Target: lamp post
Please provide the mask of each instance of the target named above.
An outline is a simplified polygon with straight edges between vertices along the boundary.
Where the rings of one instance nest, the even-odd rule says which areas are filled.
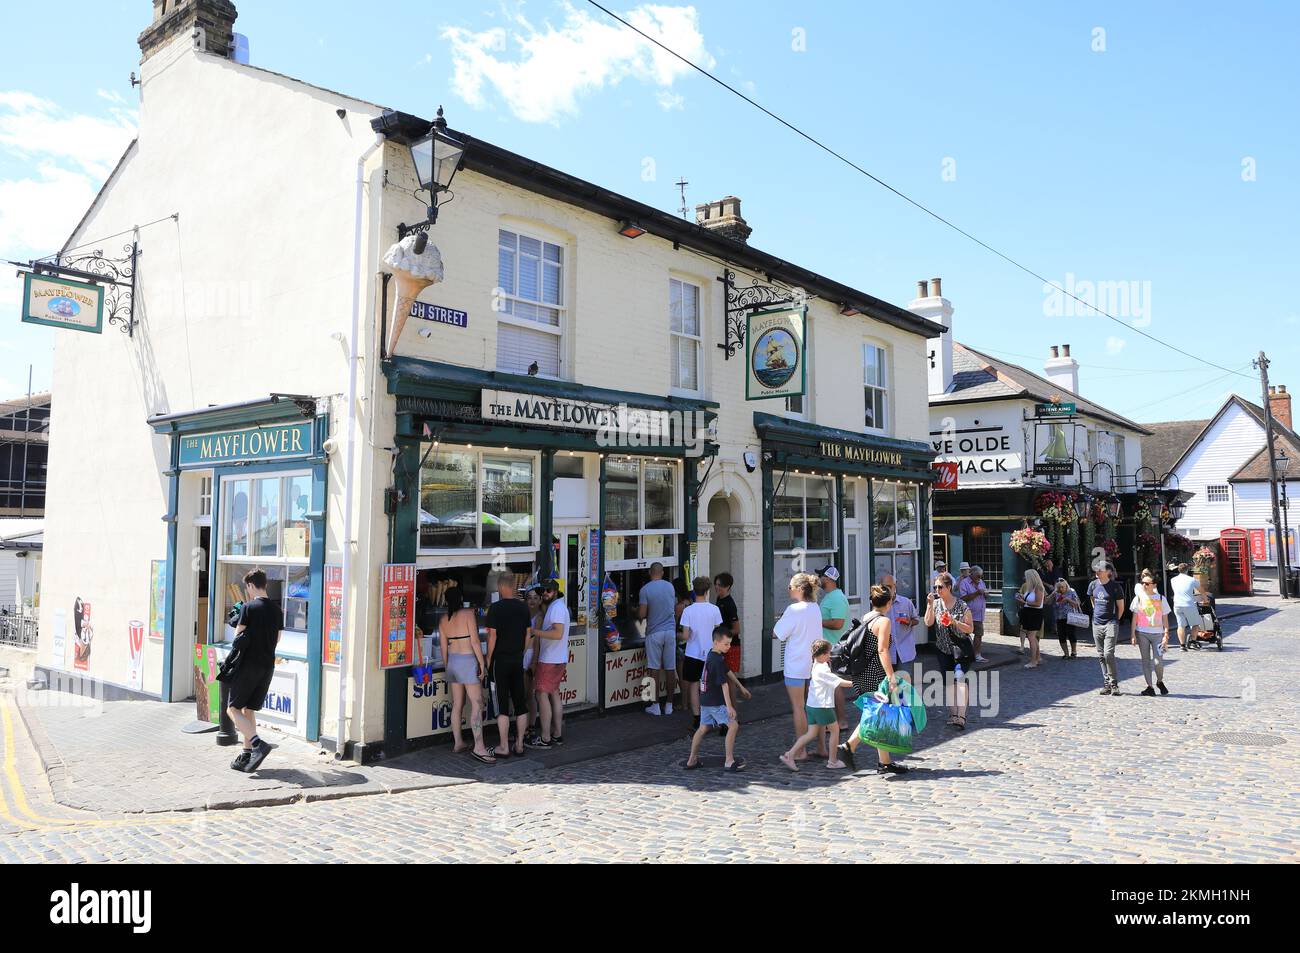
[[[1281,598],[1287,598],[1289,594],[1287,580],[1284,575],[1284,564],[1289,567],[1289,527],[1287,491],[1287,474],[1291,461],[1284,448],[1279,448],[1278,455],[1273,461],[1279,478],[1279,498],[1281,521],[1279,529],[1279,551],[1283,556],[1279,561],[1279,582]]]
[[[1162,574],[1162,594],[1168,596],[1168,565],[1165,546],[1166,524],[1164,517],[1165,507],[1162,500],[1157,497],[1157,504],[1160,508],[1158,517]],[[1172,527],[1185,514],[1185,503],[1174,498],[1168,505],[1170,517],[1168,526]]]

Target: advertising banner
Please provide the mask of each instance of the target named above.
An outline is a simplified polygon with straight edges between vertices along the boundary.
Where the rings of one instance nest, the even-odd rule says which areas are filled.
[[[756,312],[748,316],[746,335],[746,400],[781,398],[804,395],[806,374],[805,357],[805,307]]]
[[[96,333],[102,333],[104,288],[100,285],[29,273],[24,275],[22,322]]]
[[[163,641],[165,636],[165,604],[166,560],[151,560],[151,569],[148,638],[153,641]]]
[[[145,632],[145,622],[132,620],[128,624],[129,676],[128,685],[134,690],[140,691],[143,687],[143,651]]]
[[[1266,537],[1266,533],[1264,529],[1250,529],[1248,532],[1252,560],[1256,562],[1264,562],[1268,560],[1268,545]]]
[[[342,567],[335,565],[325,565],[324,570],[325,581],[324,596],[324,622],[322,629],[324,643],[322,651],[323,664],[336,665],[339,657],[342,625]]]
[[[416,568],[414,564],[387,564],[382,568],[381,583],[380,667],[385,669],[403,667],[413,664],[415,629],[414,613]]]
[[[934,490],[956,490],[958,486],[959,463],[955,461],[934,462],[930,465],[936,472],[937,478],[934,484]]]

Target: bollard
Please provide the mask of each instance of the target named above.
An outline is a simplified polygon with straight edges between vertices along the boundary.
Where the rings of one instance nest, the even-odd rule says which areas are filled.
[[[239,735],[228,713],[229,703],[229,685],[223,680],[218,683],[220,687],[219,694],[219,729],[216,735],[216,743],[220,746],[230,746],[240,743]]]

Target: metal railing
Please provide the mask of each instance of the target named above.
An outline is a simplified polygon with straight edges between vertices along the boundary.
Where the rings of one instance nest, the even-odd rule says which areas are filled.
[[[36,610],[29,607],[8,605],[0,608],[0,645],[35,650],[37,646],[37,617]]]

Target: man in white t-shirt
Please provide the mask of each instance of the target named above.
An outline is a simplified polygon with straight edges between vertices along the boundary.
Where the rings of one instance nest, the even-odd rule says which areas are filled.
[[[713,584],[708,577],[700,576],[693,581],[694,602],[684,609],[679,623],[686,638],[685,653],[681,669],[682,701],[684,705],[689,701],[689,709],[693,717],[692,734],[699,726],[700,712],[699,687],[705,660],[713,646],[713,630],[722,624],[721,611],[708,598]]]
[[[1194,641],[1198,639],[1201,631],[1199,610],[1197,606],[1197,595],[1200,591],[1200,582],[1186,571],[1190,567],[1185,563],[1181,563],[1177,565],[1177,574],[1170,578],[1169,584],[1177,626],[1177,636],[1183,651],[1187,650],[1188,640],[1185,636],[1185,628],[1190,630],[1190,640]]]
[[[568,633],[570,624],[570,613],[557,579],[552,578],[544,581],[541,586],[545,613],[541,627],[530,629],[530,634],[538,640],[535,663],[534,686],[537,694],[540,720],[540,736],[527,744],[535,748],[547,748],[564,743],[562,737],[562,704],[560,688],[567,675],[567,664],[569,657]]]

